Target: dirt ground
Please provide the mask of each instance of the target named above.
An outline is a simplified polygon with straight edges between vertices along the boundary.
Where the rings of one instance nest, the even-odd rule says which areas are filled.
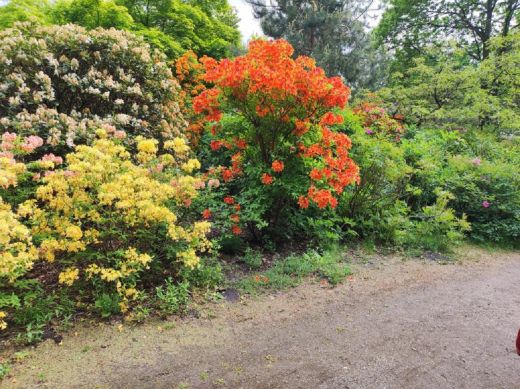
[[[520,388],[520,357],[514,351],[514,341],[520,325],[520,252],[492,254],[469,248],[461,262],[445,265],[429,260],[406,260],[374,257],[353,265],[354,276],[344,284],[332,289],[318,283],[309,283],[288,291],[235,303],[214,304],[207,307],[203,317],[150,323],[142,326],[119,329],[117,325],[107,325],[78,327],[65,337],[60,347],[50,340],[28,351],[28,356],[14,366],[11,377],[1,382],[0,387],[86,388],[414,388]]]

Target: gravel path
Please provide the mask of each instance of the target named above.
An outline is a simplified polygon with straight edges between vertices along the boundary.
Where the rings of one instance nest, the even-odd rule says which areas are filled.
[[[152,323],[133,328],[126,327],[120,332],[115,325],[78,328],[78,333],[65,336],[63,345],[57,346],[49,341],[30,351],[28,357],[15,366],[12,378],[3,381],[0,387],[96,388],[430,388],[520,388],[520,358],[514,351],[514,338],[520,326],[520,253],[489,254],[471,248],[462,263],[443,265],[434,262],[413,260],[404,262],[396,258],[373,259],[366,265],[354,265],[354,277],[334,290],[319,284],[307,284],[289,291],[239,303],[208,306],[202,318]]]

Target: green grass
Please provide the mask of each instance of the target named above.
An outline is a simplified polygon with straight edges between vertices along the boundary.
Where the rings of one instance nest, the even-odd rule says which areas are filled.
[[[9,364],[5,363],[1,363],[0,366],[0,380],[1,380],[10,372],[10,368]]]
[[[343,262],[342,254],[339,249],[332,249],[321,254],[314,250],[311,250],[301,255],[292,255],[286,258],[278,260],[268,270],[250,275],[236,282],[233,286],[243,293],[250,294],[256,294],[262,291],[271,290],[285,289],[299,285],[305,278],[313,276],[327,280],[330,284],[335,285],[342,281],[345,277],[351,274],[349,267]]]

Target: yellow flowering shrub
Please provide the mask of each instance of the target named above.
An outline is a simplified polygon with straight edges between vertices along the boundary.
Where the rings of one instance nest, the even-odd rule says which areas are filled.
[[[0,281],[5,280],[12,282],[30,269],[38,256],[37,251],[33,244],[30,230],[19,221],[19,217],[12,211],[11,207],[0,199]]]
[[[210,251],[211,245],[206,236],[212,226],[206,221],[197,221],[188,207],[204,185],[202,180],[189,174],[201,167],[199,160],[191,159],[191,150],[183,138],[172,138],[165,142],[139,136],[135,138],[130,149],[104,130],[96,131],[97,139],[90,145],[79,145],[63,159],[48,153],[38,160],[24,163],[24,156],[42,144],[41,137],[24,138],[5,132],[0,144],[0,184],[0,306],[0,330],[7,328],[7,318],[16,323],[17,313],[24,303],[23,293],[16,283],[35,282],[38,275],[46,274],[44,280],[51,291],[60,287],[72,297],[79,289],[86,302],[116,296],[118,311],[125,312],[135,307],[141,296],[143,287],[162,282],[166,275],[171,276],[181,275],[183,271],[198,268],[199,254]],[[30,272],[37,260],[39,265]]]
[[[43,184],[36,189],[35,200],[25,201],[18,209],[19,218],[23,216],[32,227],[32,234],[38,243],[40,260],[64,265],[58,280],[60,284],[71,286],[80,280],[108,284],[119,294],[125,308],[127,298],[136,298],[140,276],[154,267],[159,269],[188,267],[193,268],[199,264],[198,253],[210,250],[210,242],[205,238],[210,229],[210,223],[203,221],[185,224],[178,218],[177,211],[186,208],[196,195],[201,180],[185,174],[201,167],[197,160],[189,159],[189,148],[182,138],[174,138],[162,146],[164,153],[159,154],[160,144],[156,139],[136,138],[136,153],[132,154],[122,145],[108,138],[103,131],[98,131],[99,139],[95,140],[91,146],[81,145],[66,157],[66,168],[52,172],[42,179]]]

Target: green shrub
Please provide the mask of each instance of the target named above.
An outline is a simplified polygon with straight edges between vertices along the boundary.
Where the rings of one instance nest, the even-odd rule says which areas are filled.
[[[7,363],[0,363],[0,380],[1,380],[6,377],[9,373],[11,369],[10,370],[10,365]]]
[[[401,143],[395,136],[395,131],[386,131],[376,122],[362,123],[364,118],[346,111],[343,131],[347,132],[352,139],[353,145],[351,153],[352,157],[360,167],[360,184],[344,193],[338,207],[338,214],[344,218],[345,226],[348,235],[381,243],[393,243],[398,226],[395,222],[408,213],[407,206],[403,201],[407,196],[407,184],[413,172],[412,168],[406,162],[404,150]],[[384,123],[390,122],[389,117],[383,118]]]
[[[160,286],[156,288],[156,295],[159,307],[159,308],[164,314],[168,315],[177,313],[186,307],[190,299],[189,288],[189,283],[185,281],[179,284],[174,283],[173,279],[171,277],[165,280],[165,286]]]
[[[254,270],[258,269],[262,266],[263,262],[262,255],[260,252],[252,250],[252,249],[248,247],[245,251],[244,255],[243,256],[243,261],[249,268]]]
[[[461,219],[456,217],[453,209],[448,208],[448,203],[454,197],[449,192],[437,191],[437,199],[435,204],[423,207],[421,212],[411,215],[403,222],[403,226],[397,232],[397,242],[406,248],[439,252],[447,252],[460,243],[464,237],[464,232],[470,230],[470,225],[467,221],[464,215]]]
[[[469,237],[480,242],[511,243],[517,242],[520,236],[520,175],[517,170],[520,163],[520,146],[516,139],[497,141],[494,136],[478,132],[466,134],[436,130],[417,132],[412,139],[408,139],[405,146],[407,161],[416,168],[411,183],[415,189],[408,203],[416,210],[431,203],[435,196],[436,187],[452,193],[453,197],[450,201],[450,205],[459,217],[465,214],[472,227]]]
[[[120,303],[122,298],[116,293],[101,293],[96,299],[94,305],[102,318],[108,318],[113,315],[121,313]]]
[[[202,257],[200,260],[200,265],[192,269],[185,267],[181,270],[180,279],[186,280],[190,284],[191,288],[206,292],[213,292],[223,284],[224,280],[224,276],[222,270],[222,266],[219,259],[214,257]]]
[[[237,287],[245,293],[255,294],[259,291],[269,289],[283,289],[296,286],[302,282],[304,278],[311,276],[315,276],[319,278],[326,279],[330,284],[335,285],[340,282],[351,273],[349,268],[343,261],[342,253],[337,249],[332,249],[321,254],[315,250],[311,250],[301,255],[291,255],[285,258],[276,260],[271,267],[267,271],[253,275],[241,280],[237,283]]]

